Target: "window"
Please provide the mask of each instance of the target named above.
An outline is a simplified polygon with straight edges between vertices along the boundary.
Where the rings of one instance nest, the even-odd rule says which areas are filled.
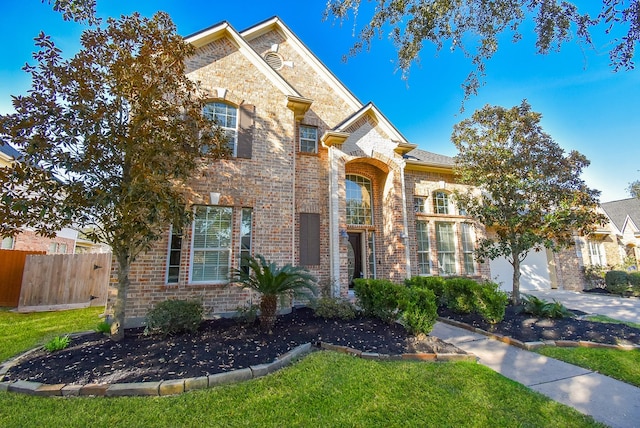
[[[431,275],[430,249],[428,227],[428,222],[420,220],[416,222],[416,237],[417,245],[418,267],[418,275]]]
[[[313,153],[317,153],[317,128],[303,125],[300,125],[299,131],[300,139],[300,152]]]
[[[13,249],[14,241],[15,240],[11,237],[6,237],[2,239],[2,243],[0,249]]]
[[[232,224],[232,209],[227,207],[207,206],[197,206],[195,210],[195,218],[193,224],[192,257],[191,270],[191,282],[219,282],[227,280],[229,271]]]
[[[314,213],[300,213],[299,244],[299,254],[300,264],[303,266],[311,266],[320,265],[320,214]]]
[[[67,250],[67,244],[63,243],[61,243],[53,242],[49,244],[49,249],[48,254],[66,254]]]
[[[169,247],[166,282],[169,284],[178,283],[179,281],[179,273],[181,260],[182,240],[182,234],[172,227],[170,234]]]
[[[441,275],[452,275],[457,274],[455,256],[455,236],[453,223],[436,222],[436,234],[439,270]]]
[[[476,273],[474,259],[473,255],[475,247],[472,232],[472,228],[471,224],[467,223],[463,223],[460,225],[461,229],[462,253],[463,259],[464,273],[467,275],[473,275]]]
[[[346,200],[347,224],[358,225],[373,225],[372,200],[372,190],[371,181],[366,178],[356,175],[346,175]]]
[[[240,243],[240,269],[249,274],[248,260],[251,256],[252,230],[252,218],[253,210],[250,208],[243,208],[241,216]]]
[[[203,113],[206,118],[213,121],[223,129],[225,134],[228,139],[228,144],[232,151],[233,156],[236,156],[237,150],[237,138],[238,134],[237,127],[237,109],[230,105],[219,102],[212,102],[205,105]]]
[[[449,195],[442,191],[435,191],[434,194],[434,213],[439,214],[449,214]]]
[[[590,261],[592,266],[605,266],[606,264],[598,242],[588,241]]]
[[[423,197],[414,197],[414,212],[419,213],[427,213],[427,198]]]

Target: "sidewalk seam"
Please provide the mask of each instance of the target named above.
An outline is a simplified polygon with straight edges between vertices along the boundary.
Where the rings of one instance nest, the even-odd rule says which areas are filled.
[[[559,378],[543,382],[526,385],[527,387],[531,388],[536,386],[548,384],[560,381],[576,378],[596,373],[592,371],[588,371],[588,372],[572,376],[568,376],[563,378]]]

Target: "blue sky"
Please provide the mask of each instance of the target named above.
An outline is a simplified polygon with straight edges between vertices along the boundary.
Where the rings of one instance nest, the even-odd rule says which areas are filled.
[[[227,2],[191,0],[138,0],[134,1],[98,0],[98,14],[103,17],[127,14],[137,11],[148,17],[158,10],[169,12],[180,34],[186,36],[222,21],[227,21],[240,31],[275,15],[279,16],[298,36],[363,103],[372,101],[408,139],[422,149],[451,156],[455,155],[455,148],[450,141],[452,126],[486,104],[512,107],[526,98],[534,110],[543,114],[542,127],[566,150],[579,150],[592,162],[583,176],[589,186],[602,191],[601,202],[629,198],[626,189],[629,183],[640,178],[640,70],[613,72],[609,65],[606,41],[596,40],[597,48],[592,50],[573,42],[564,45],[560,52],[542,56],[536,54],[530,25],[523,27],[524,39],[515,45],[506,36],[499,51],[487,65],[487,80],[477,96],[466,102],[464,114],[459,112],[463,94],[461,86],[472,65],[458,52],[450,52],[446,46],[436,57],[433,47],[428,46],[422,51],[420,64],[411,68],[408,81],[402,80],[400,72],[396,72],[394,47],[388,39],[375,40],[371,50],[343,62],[342,57],[354,42],[352,19],[341,24],[332,19],[322,21],[325,0],[291,1],[246,0],[233,7]],[[0,35],[5,42],[0,49],[0,114],[12,112],[10,96],[26,93],[30,86],[28,75],[20,69],[26,62],[35,63],[30,57],[34,49],[33,38],[42,30],[50,35],[66,57],[77,52],[82,26],[65,21],[39,0],[5,1],[0,28]]]

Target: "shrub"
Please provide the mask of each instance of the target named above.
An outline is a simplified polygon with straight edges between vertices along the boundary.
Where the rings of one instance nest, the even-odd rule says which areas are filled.
[[[62,336],[57,336],[53,338],[42,347],[49,352],[53,352],[58,351],[64,349],[68,347],[71,341],[69,335]]]
[[[548,302],[535,296],[531,295],[523,294],[522,299],[523,308],[522,312],[538,316],[543,316],[545,307],[548,303]]]
[[[147,313],[145,333],[157,333],[164,336],[184,332],[195,332],[202,321],[203,311],[202,303],[196,301],[178,300],[166,300],[155,305],[155,307]]]
[[[401,319],[406,329],[412,334],[428,334],[433,328],[437,319],[437,309],[436,298],[434,292],[426,288],[410,287],[405,289],[404,294],[400,302],[400,307],[402,311]]]
[[[628,278],[630,286],[631,286],[632,294],[637,297],[640,297],[640,272],[632,272],[628,274]]]
[[[484,320],[492,324],[496,324],[504,319],[506,307],[509,299],[509,297],[507,293],[500,290],[498,284],[487,282],[479,286],[475,306],[476,311],[481,315]]]
[[[532,295],[523,295],[523,312],[546,318],[562,318],[573,317],[576,315],[568,309],[561,303],[555,300],[551,303],[543,299],[540,299]]]
[[[629,290],[629,281],[627,272],[618,270],[612,270],[605,273],[605,278],[606,288],[610,293],[622,295]]]
[[[568,309],[561,303],[555,300],[553,303],[546,303],[544,311],[544,316],[548,318],[555,318],[559,319],[564,318],[570,318],[576,315]]]
[[[431,290],[434,294],[437,302],[443,303],[443,298],[445,286],[445,279],[441,277],[437,276],[421,277],[423,276],[417,276],[405,280],[405,284],[409,287],[415,287],[427,289]]]
[[[474,280],[467,278],[450,278],[445,281],[444,291],[443,294],[444,304],[451,310],[457,313],[466,314],[473,312],[476,307],[477,296],[479,292],[480,285]]]
[[[399,303],[403,293],[406,288],[387,280],[365,279],[354,279],[354,288],[355,294],[364,313],[369,316],[375,317],[387,322],[392,322],[398,319],[399,315]]]
[[[329,319],[333,319],[350,320],[356,318],[356,311],[353,305],[347,299],[328,297],[322,297],[315,302],[314,313],[316,316]]]

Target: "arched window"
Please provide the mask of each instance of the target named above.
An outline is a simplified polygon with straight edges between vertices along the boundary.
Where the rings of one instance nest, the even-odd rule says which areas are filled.
[[[229,147],[232,149],[233,156],[236,156],[236,151],[238,131],[237,108],[228,104],[216,101],[208,103],[203,107],[203,113],[206,118],[213,121],[223,129],[228,140]]]
[[[373,225],[373,198],[371,181],[364,177],[357,175],[346,175],[346,204],[347,216],[346,220],[347,224],[358,225]]]

